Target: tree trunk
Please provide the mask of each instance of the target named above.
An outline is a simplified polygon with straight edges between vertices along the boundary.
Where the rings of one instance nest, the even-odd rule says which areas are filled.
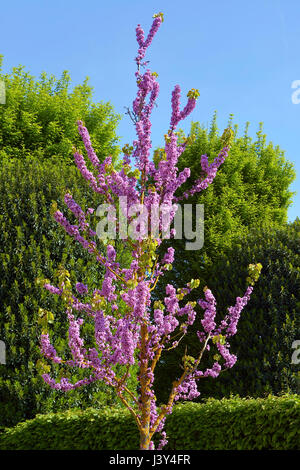
[[[141,418],[140,441],[140,449],[149,450],[150,440],[151,440],[149,435],[150,427],[151,400],[150,395],[150,381],[148,373],[148,367],[147,348],[148,336],[147,325],[143,324],[141,328],[141,342],[140,365],[140,374],[141,396],[140,402],[141,404]]]
[[[150,443],[151,441],[149,435],[149,431],[144,429],[140,431],[140,450],[149,450]]]

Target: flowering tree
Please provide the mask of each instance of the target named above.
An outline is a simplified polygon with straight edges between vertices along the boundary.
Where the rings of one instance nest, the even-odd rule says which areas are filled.
[[[132,109],[127,111],[135,125],[137,137],[132,146],[126,145],[123,149],[124,156],[122,168],[119,172],[113,167],[112,158],[108,157],[101,164],[93,149],[88,132],[82,122],[78,120],[78,130],[96,174],[88,170],[84,157],[74,149],[74,156],[76,165],[93,190],[105,199],[109,213],[108,222],[116,221],[116,233],[120,235],[122,228],[120,218],[131,224],[131,235],[120,237],[125,246],[131,250],[131,264],[126,267],[119,265],[113,240],[104,240],[105,254],[99,249],[98,232],[91,230],[88,218],[94,212],[90,207],[85,213],[68,192],[65,196],[65,204],[78,220],[78,225],[72,225],[54,203],[53,215],[56,221],[87,250],[105,269],[104,278],[100,289],[89,292],[88,287],[78,281],[73,292],[68,272],[62,268],[58,271],[58,286],[53,286],[48,279],[38,280],[47,290],[62,297],[69,322],[69,345],[73,360],[63,360],[52,345],[46,327],[47,322],[53,319],[51,313],[41,309],[40,316],[43,327],[41,338],[41,351],[46,358],[64,367],[78,367],[87,371],[86,378],[73,383],[66,376],[56,380],[47,373],[43,374],[44,379],[53,389],[66,391],[101,380],[115,389],[117,395],[132,414],[140,431],[140,449],[154,449],[153,436],[157,432],[161,433],[160,450],[167,441],[163,429],[166,416],[171,413],[174,403],[180,399],[195,399],[198,395],[197,380],[207,377],[217,377],[222,371],[232,367],[237,357],[230,353],[228,339],[236,333],[240,313],[247,303],[260,271],[260,265],[250,265],[249,285],[243,297],[238,297],[220,324],[216,324],[216,302],[212,293],[206,286],[203,298],[194,303],[185,299],[191,291],[199,286],[200,280],[193,280],[180,289],[167,285],[165,298],[161,301],[153,301],[151,297],[159,278],[172,267],[174,249],[170,247],[160,260],[156,252],[178,209],[176,191],[190,176],[190,169],[186,168],[178,174],[177,164],[178,159],[189,143],[189,138],[180,143],[176,129],[177,125],[193,111],[199,92],[193,88],[189,93],[186,106],[180,110],[180,86],[175,86],[172,95],[172,111],[169,130],[165,137],[165,146],[150,161],[151,138],[151,125],[150,118],[159,90],[157,75],[146,68],[145,53],[163,20],[163,14],[156,14],[146,40],[140,24],[135,30],[138,44],[136,80],[138,89]],[[199,354],[195,358],[185,353],[179,376],[173,383],[167,403],[158,406],[153,388],[155,368],[163,353],[178,345],[196,319],[199,307],[205,314],[199,323]],[[203,175],[182,198],[203,190],[212,182],[218,169],[228,155],[232,134],[231,129],[225,129],[223,136],[224,147],[211,164],[205,154],[200,161]],[[86,320],[92,322],[94,347],[85,348],[80,332],[83,319],[77,317],[76,312],[85,312]],[[199,368],[203,353],[210,350],[210,345],[217,350],[212,367],[205,370]],[[139,386],[136,393],[129,389],[127,384],[131,369],[137,360],[139,368],[138,378]],[[139,217],[135,218],[131,207],[138,208]],[[117,372],[117,364],[124,366],[121,374]],[[175,229],[171,229],[170,236],[175,236]],[[169,217],[163,217],[167,210]],[[162,207],[162,211],[152,210]]]

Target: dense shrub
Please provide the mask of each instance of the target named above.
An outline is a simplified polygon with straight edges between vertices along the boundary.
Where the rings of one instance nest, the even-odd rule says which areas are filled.
[[[207,285],[216,295],[218,310],[223,315],[227,309],[246,288],[245,280],[249,263],[260,262],[263,266],[262,274],[249,303],[242,313],[237,335],[233,339],[231,349],[238,357],[237,364],[228,372],[221,374],[217,381],[209,379],[198,384],[202,397],[210,396],[218,398],[232,394],[259,396],[270,393],[276,394],[282,389],[296,391],[290,365],[292,336],[300,337],[298,328],[296,324],[299,298],[299,241],[296,234],[282,235],[279,242],[273,230],[281,227],[285,233],[288,207],[291,203],[292,193],[289,186],[295,177],[293,165],[285,159],[284,152],[271,142],[267,143],[261,124],[254,140],[248,134],[249,123],[246,123],[244,135],[238,136],[238,127],[234,124],[235,136],[228,157],[217,173],[214,183],[201,193],[192,197],[189,202],[195,204],[204,204],[204,245],[199,251],[187,251],[185,247],[186,239],[162,243],[163,252],[169,242],[175,249],[175,259],[172,269],[159,281],[156,292],[158,300],[164,298],[167,283],[183,288],[182,273],[187,281],[200,278],[200,289]],[[200,159],[202,154],[207,154],[211,162],[223,146],[218,132],[215,114],[209,130],[196,123],[192,124],[190,134],[195,136],[195,140],[183,154],[180,160],[180,169],[191,167],[191,177],[179,191],[189,190],[193,180],[201,177]],[[179,347],[162,355],[156,373],[156,393],[160,400],[166,400],[165,391],[178,374],[178,365],[181,361],[186,348],[189,354],[197,353],[198,338],[191,333],[181,342]],[[199,291],[189,300],[196,300],[202,295]],[[256,236],[250,236],[254,229],[261,230]],[[196,331],[198,323],[197,319],[192,330]]]
[[[205,190],[189,198],[188,203],[204,205],[204,245],[199,251],[186,251],[185,246],[186,240],[170,240],[176,250],[176,254],[172,269],[161,283],[162,289],[165,284],[171,280],[177,283],[181,288],[181,276],[184,269],[186,279],[197,278],[205,273],[206,267],[211,265],[216,257],[226,249],[231,247],[233,243],[249,233],[253,227],[283,226],[288,220],[287,210],[292,203],[293,193],[290,188],[291,183],[295,180],[296,174],[292,163],[285,158],[284,152],[278,145],[268,142],[261,123],[255,139],[249,136],[248,131],[250,123],[246,123],[244,135],[239,135],[239,129],[230,119],[228,124],[234,128],[234,137],[228,157],[219,169],[213,183]],[[219,133],[215,113],[209,129],[197,123],[193,123],[189,134],[194,136],[194,141],[183,153],[178,163],[180,172],[186,167],[191,168],[191,176],[184,185],[179,188],[176,194],[179,196],[191,188],[193,182],[203,176],[200,163],[201,155],[207,154],[211,163],[222,148],[222,138]],[[199,273],[200,267],[205,269]]]
[[[60,78],[42,73],[38,79],[26,72],[22,66],[13,68],[12,73],[1,72],[2,59],[0,55],[0,79],[6,84],[6,103],[0,107],[0,282],[0,338],[6,344],[6,365],[0,365],[0,425],[11,425],[34,416],[38,412],[54,411],[71,407],[99,406],[103,403],[115,403],[115,399],[110,390],[103,384],[94,384],[83,390],[72,392],[66,395],[60,392],[54,392],[45,385],[40,375],[43,371],[39,349],[39,306],[55,313],[53,336],[63,337],[58,346],[60,353],[64,350],[67,338],[67,324],[64,310],[58,300],[46,294],[34,281],[39,276],[53,280],[53,273],[62,262],[71,273],[71,277],[96,288],[102,278],[102,270],[91,262],[89,255],[70,239],[51,217],[50,210],[52,201],[56,201],[61,210],[66,210],[62,197],[70,187],[74,197],[81,203],[83,208],[96,207],[102,202],[90,190],[86,182],[79,178],[73,159],[72,146],[83,151],[83,145],[75,122],[81,118],[89,128],[93,146],[101,160],[109,154],[116,163],[119,151],[116,128],[120,118],[109,103],[93,103],[92,90],[86,78],[83,84],[72,87],[69,75],[65,70]]]
[[[249,450],[260,449],[300,449],[300,398],[296,396],[274,397],[270,396],[266,399],[242,399],[238,398],[224,399],[220,401],[211,399],[204,404],[186,403],[175,406],[173,414],[167,417],[166,427],[169,443],[166,450],[223,450],[245,449]],[[88,409],[84,411],[71,411],[54,414],[38,415],[35,419],[20,423],[15,427],[7,430],[0,437],[0,450],[42,449],[57,450],[130,450],[138,449],[139,437],[135,424],[132,417],[127,410],[119,410],[107,408],[100,410]]]
[[[39,307],[52,311],[55,316],[51,330],[54,338],[62,338],[56,348],[62,353],[66,348],[68,324],[64,309],[59,299],[52,296],[34,282],[37,277],[53,279],[53,273],[62,262],[69,271],[72,279],[89,285],[90,288],[98,288],[103,275],[101,267],[96,265],[89,254],[60,228],[50,214],[51,200],[55,200],[63,212],[67,213],[63,198],[67,188],[72,188],[72,194],[85,210],[89,207],[97,207],[100,202],[99,198],[77,174],[78,170],[59,161],[51,163],[35,159],[16,160],[3,160],[0,174],[0,339],[6,343],[6,365],[0,365],[0,425],[8,426],[32,417],[38,412],[54,411],[71,407],[99,406],[103,403],[115,403],[113,392],[102,383],[92,384],[86,388],[66,393],[51,390],[49,386],[44,384],[38,365],[41,358],[39,347],[39,337],[41,329],[38,323],[39,315]],[[94,227],[93,216],[96,225],[96,217],[93,213],[90,226]]]
[[[300,396],[278,397],[270,396],[265,399],[244,399],[238,398],[217,400],[211,399],[202,405],[195,403],[187,403],[177,406],[173,414],[168,418],[167,431],[169,438],[169,449],[238,450],[277,450],[300,449]]]
[[[228,397],[232,394],[241,396],[264,397],[270,393],[276,395],[285,392],[300,393],[297,374],[300,370],[300,364],[290,364],[293,352],[292,345],[294,341],[300,339],[300,220],[293,223],[276,230],[255,231],[235,244],[216,259],[214,265],[207,270],[205,279],[200,281],[203,288],[206,284],[215,293],[219,312],[224,313],[228,305],[232,305],[235,299],[244,288],[247,275],[247,266],[251,263],[261,263],[263,267],[260,278],[255,287],[249,303],[240,316],[237,335],[232,338],[231,350],[238,358],[233,368],[225,372],[216,380],[209,378],[202,380],[199,384],[200,398],[210,396],[216,398]],[[178,362],[186,347],[191,355],[199,343],[194,333],[184,342],[179,350],[166,357],[166,361],[160,364],[157,376],[156,391],[161,400],[165,400],[164,392],[167,381],[174,380]],[[205,364],[206,356],[202,358]]]
[[[24,449],[43,450],[92,450],[115,449],[137,449],[139,445],[139,435],[132,417],[126,410],[110,408],[106,408],[99,410],[93,409],[70,411],[40,415],[33,419],[19,424],[15,427],[10,429],[0,437],[0,449],[14,449],[19,450]]]

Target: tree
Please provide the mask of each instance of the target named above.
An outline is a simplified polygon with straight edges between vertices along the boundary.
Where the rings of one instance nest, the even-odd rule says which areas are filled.
[[[199,93],[196,89],[189,90],[187,105],[180,111],[180,88],[177,84],[172,93],[172,112],[169,131],[165,136],[164,153],[153,161],[149,161],[151,144],[151,113],[159,91],[156,74],[147,69],[141,74],[141,68],[146,66],[147,62],[143,62],[146,51],[163,20],[163,14],[156,14],[146,40],[140,24],[136,29],[136,36],[139,47],[136,59],[137,67],[136,75],[138,91],[129,114],[134,123],[137,135],[132,147],[128,145],[123,148],[123,167],[119,172],[114,169],[111,157],[107,157],[101,164],[92,147],[89,134],[82,122],[78,120],[78,130],[82,138],[90,161],[97,172],[97,176],[87,169],[84,157],[77,149],[74,154],[75,163],[93,190],[106,196],[107,206],[98,208],[96,214],[101,215],[106,209],[108,230],[104,231],[103,224],[99,222],[96,232],[89,225],[90,208],[85,212],[75,201],[69,191],[65,196],[66,207],[77,217],[78,225],[72,225],[54,203],[53,214],[56,221],[106,268],[101,288],[89,293],[89,286],[81,283],[76,284],[76,295],[73,291],[68,271],[62,268],[58,274],[58,286],[52,285],[48,279],[38,279],[41,285],[55,295],[59,295],[65,304],[69,325],[69,346],[73,358],[65,360],[58,354],[50,339],[46,315],[42,324],[41,351],[58,368],[62,371],[58,381],[48,373],[43,374],[44,381],[55,389],[66,391],[101,380],[112,386],[122,403],[130,410],[140,431],[140,449],[154,449],[153,435],[159,431],[162,436],[159,449],[166,443],[166,434],[162,431],[166,415],[171,413],[174,404],[179,398],[192,399],[198,396],[197,381],[206,377],[217,377],[222,371],[232,367],[236,361],[236,356],[230,353],[228,339],[235,334],[240,313],[248,301],[261,268],[259,264],[250,266],[247,280],[249,285],[243,297],[239,297],[218,326],[215,322],[215,299],[209,288],[204,289],[204,299],[179,305],[199,284],[199,280],[193,280],[177,291],[170,283],[166,288],[166,296],[163,301],[151,305],[151,296],[160,277],[170,268],[174,258],[174,250],[169,249],[161,259],[157,258],[157,247],[162,241],[178,208],[174,204],[176,190],[191,176],[188,167],[178,174],[177,162],[188,143],[188,139],[178,145],[177,125],[193,111]],[[155,368],[163,352],[176,347],[195,320],[198,306],[204,310],[204,316],[200,323],[201,330],[197,332],[200,344],[196,358],[186,353],[182,359],[182,371],[178,379],[174,381],[166,404],[158,407],[153,388]],[[204,190],[213,180],[219,167],[227,157],[232,136],[231,129],[226,129],[222,138],[224,146],[210,165],[207,156],[202,155],[201,162],[204,177],[196,181],[186,196]],[[116,251],[111,241],[114,237],[115,228],[126,246],[131,246],[132,260],[130,266],[123,268],[116,259]],[[85,312],[93,327],[94,335],[94,347],[84,347],[84,340],[79,333],[84,320],[75,316],[76,311]],[[90,376],[73,383],[64,374],[64,369],[75,366],[87,370]],[[135,394],[127,388],[131,368],[137,360],[139,368],[139,389]],[[202,357],[210,346],[220,354],[213,357],[213,364],[205,370],[198,370]],[[106,243],[106,255],[99,249],[97,237]],[[130,162],[131,155],[138,167],[133,171]],[[116,371],[116,364],[124,366],[121,374]],[[82,303],[77,294],[86,295],[86,301]],[[129,225],[129,233],[124,234],[124,223]]]
[[[25,71],[23,66],[14,67],[11,74],[5,74],[1,72],[2,56],[0,56],[0,80],[5,83],[6,95],[6,104],[0,106],[0,160],[5,156],[22,159],[26,157],[42,159],[48,159],[55,156],[60,160],[72,162],[72,146],[77,145],[80,149],[82,145],[78,136],[75,122],[80,116],[89,127],[96,151],[102,160],[108,154],[112,155],[114,162],[118,155],[119,149],[117,145],[116,127],[120,117],[114,113],[111,104],[101,102],[97,104],[92,102],[92,90],[86,78],[83,84],[75,86],[71,92],[70,87],[70,77],[67,71],[63,72],[60,80],[43,72],[38,80]]]

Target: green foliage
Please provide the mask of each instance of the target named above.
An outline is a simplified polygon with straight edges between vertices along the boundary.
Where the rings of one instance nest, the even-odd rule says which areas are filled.
[[[237,334],[231,339],[231,349],[238,358],[237,362],[233,368],[219,377],[218,381],[201,382],[201,390],[205,396],[209,394],[216,397],[227,396],[231,393],[247,396],[259,397],[268,393],[277,394],[289,391],[295,393],[300,392],[297,376],[300,365],[291,364],[293,341],[300,339],[300,222],[296,221],[281,229],[260,231],[255,231],[243,239],[228,252],[219,258],[209,272],[207,281],[211,289],[215,292],[219,311],[224,312],[227,307],[233,304],[235,297],[244,290],[247,264],[252,261],[261,262],[263,266],[259,280],[256,284],[249,303],[242,313],[239,321]]]
[[[77,130],[76,121],[82,119],[89,130],[95,152],[102,161],[107,155],[111,155],[115,161],[119,151],[117,144],[116,128],[120,117],[114,113],[112,106],[108,103],[101,102],[96,104],[92,102],[92,89],[88,83],[88,79],[84,80],[83,84],[71,88],[70,76],[67,71],[62,72],[62,77],[58,79],[43,72],[38,80],[25,71],[23,66],[13,68],[11,74],[5,74],[1,72],[2,57],[0,55],[0,80],[4,81],[6,90],[6,104],[0,106],[0,160],[5,156],[22,159],[28,156],[40,159],[48,159],[53,156],[65,161],[73,162],[73,156],[72,147],[83,150],[83,144]]]
[[[0,449],[31,450],[100,450],[129,449],[138,449],[139,445],[139,434],[132,416],[127,410],[116,408],[106,407],[99,410],[91,409],[74,411],[70,410],[62,413],[38,415],[33,420],[29,420],[19,424],[15,427],[8,430],[0,436]]]
[[[3,160],[0,175],[0,280],[0,339],[6,343],[6,365],[0,365],[0,424],[8,426],[35,416],[37,412],[54,411],[71,407],[82,408],[88,406],[99,407],[102,403],[115,404],[116,400],[109,387],[102,383],[96,383],[68,393],[53,390],[41,379],[41,373],[48,372],[50,368],[42,359],[39,349],[39,339],[42,329],[51,321],[51,337],[59,354],[66,357],[68,324],[64,306],[59,297],[52,295],[34,282],[38,277],[47,278],[55,284],[54,273],[62,262],[69,272],[73,283],[77,281],[88,285],[91,291],[99,286],[103,276],[103,271],[90,254],[64,232],[50,214],[52,201],[57,201],[58,206],[72,222],[74,218],[65,205],[63,199],[67,187],[72,188],[72,195],[85,211],[89,207],[96,207],[100,204],[99,196],[92,192],[84,180],[78,177],[78,170],[60,161],[50,165],[47,160],[28,159]],[[90,217],[91,227],[95,229],[97,219],[93,213]],[[75,370],[74,378],[82,378],[83,370]],[[90,333],[88,324],[83,332],[84,336]],[[59,374],[59,369],[54,367],[54,377]]]
[[[50,294],[35,283],[36,278],[48,278],[55,284],[54,273],[61,263],[69,270],[72,280],[85,283],[92,289],[99,288],[103,272],[86,251],[60,228],[51,215],[53,200],[73,224],[73,214],[67,214],[63,198],[68,188],[72,188],[72,196],[85,210],[89,207],[95,208],[102,202],[98,195],[92,193],[73,163],[73,146],[83,151],[83,144],[77,130],[76,121],[82,119],[89,130],[94,149],[100,160],[110,154],[116,166],[119,149],[117,145],[116,127],[120,118],[109,103],[92,103],[92,90],[87,80],[71,89],[70,78],[66,70],[59,79],[42,73],[38,80],[26,72],[22,66],[14,68],[10,74],[1,73],[2,56],[0,59],[0,79],[6,83],[6,104],[0,107],[0,249],[0,339],[6,343],[7,363],[0,366],[0,425],[11,425],[34,416],[38,412],[56,411],[70,407],[81,408],[116,403],[116,399],[104,384],[92,384],[84,389],[73,391],[67,394],[51,390],[40,377],[42,373],[49,372],[51,368],[41,357],[39,350],[39,335],[51,323],[51,338],[62,356],[67,348],[67,323],[63,305],[57,297]],[[84,371],[76,371],[74,379],[82,378]],[[54,366],[54,377],[61,373]],[[91,333],[88,325],[83,335]]]
[[[247,279],[255,280],[258,274],[257,268],[247,273],[247,266],[260,262],[263,267],[261,278],[254,289],[253,298],[242,313],[242,323],[247,315],[248,321],[237,328],[239,332],[231,341],[233,353],[237,353],[238,361],[231,371],[223,373],[216,382],[212,379],[200,381],[199,388],[203,396],[223,397],[231,392],[246,395],[260,396],[266,392],[278,393],[281,389],[286,390],[290,387],[295,391],[295,380],[286,378],[292,374],[288,365],[288,355],[291,347],[290,341],[293,334],[300,336],[296,321],[299,299],[298,266],[299,241],[287,241],[289,257],[285,260],[285,239],[290,237],[282,234],[284,246],[276,248],[276,235],[269,235],[270,230],[286,226],[287,212],[292,196],[289,187],[295,176],[292,164],[285,160],[283,151],[271,143],[267,144],[261,125],[255,142],[248,135],[248,122],[243,136],[238,138],[236,125],[228,157],[220,168],[213,183],[204,191],[187,201],[193,204],[204,204],[204,247],[198,251],[186,251],[185,246],[186,239],[166,241],[160,246],[163,254],[171,244],[175,249],[175,258],[172,271],[167,272],[157,285],[157,300],[164,298],[166,285],[171,282],[177,289],[184,286],[187,279],[200,278],[201,288],[191,295],[191,301],[202,297],[202,287],[208,286],[216,296],[220,317],[224,317],[227,308],[235,302],[235,298],[245,292]],[[181,156],[180,169],[191,167],[191,182],[201,177],[200,156],[207,153],[210,163],[221,149],[224,137],[218,135],[215,115],[209,131],[196,123],[192,124],[190,133],[195,140]],[[193,356],[199,352],[199,343],[195,334],[186,336],[179,346],[162,356],[156,372],[156,393],[161,400],[165,400],[166,380],[169,384],[179,376],[178,368],[186,347]],[[254,230],[264,230],[257,235],[256,241],[246,240]],[[274,331],[276,322],[277,333],[281,332],[281,342],[275,345]],[[271,358],[266,345],[268,341],[274,342]],[[186,191],[193,184],[188,181],[183,187],[182,192]],[[284,344],[284,359],[281,363],[280,349]],[[195,323],[194,333],[201,326],[198,318]],[[262,373],[265,363],[269,363],[266,373]],[[273,252],[268,251],[270,236]],[[247,361],[246,357],[249,346],[251,351]],[[281,285],[285,287],[284,295],[281,291]],[[293,266],[289,272],[289,262]],[[260,385],[255,385],[256,379]]]
[[[298,449],[300,436],[299,428],[300,412],[300,397],[290,395],[281,398],[270,396],[266,399],[247,399],[235,398],[219,400],[210,399],[205,404],[185,403],[175,406],[172,415],[167,416],[166,425],[166,430],[169,441],[166,450],[236,450],[287,450]],[[105,407],[99,410],[89,409],[82,411],[69,411],[55,414],[39,415],[34,419],[18,424],[15,428],[7,429],[0,437],[0,450],[130,450],[137,449],[139,445],[139,437],[133,418],[127,410],[110,408]]]
[[[218,400],[210,399],[203,404],[193,403],[186,403],[178,405],[174,408],[172,415],[168,416],[166,423],[166,430],[169,441],[166,449],[178,450],[182,449],[187,450],[284,450],[299,449],[300,435],[299,429],[300,411],[300,398],[296,396],[276,397],[270,396],[265,399],[247,399],[235,398]]]
[[[255,141],[248,136],[248,123],[243,137],[237,136],[238,128],[234,126],[235,130],[228,157],[218,171],[213,183],[204,191],[192,197],[187,201],[181,201],[196,204],[204,204],[204,247],[199,251],[185,251],[185,240],[171,240],[170,244],[174,247],[176,251],[172,274],[166,276],[166,283],[175,279],[179,287],[182,283],[181,278],[183,271],[185,279],[198,278],[203,273],[199,272],[199,266],[209,266],[220,252],[229,247],[242,236],[247,234],[252,227],[268,227],[272,225],[280,226],[287,222],[287,210],[291,203],[292,192],[288,188],[295,178],[295,172],[292,164],[285,159],[283,151],[271,142],[266,145],[266,137],[262,132],[262,124],[259,130]],[[207,154],[211,163],[224,145],[224,136],[219,136],[215,114],[210,130],[201,127],[199,123],[192,123],[190,134],[193,138],[193,142],[187,148],[180,158],[179,163],[180,172],[186,167],[191,168],[191,176],[178,192],[179,196],[191,187],[194,181],[201,177],[201,167],[200,163],[201,155]]]
[[[263,267],[259,279],[254,288],[250,301],[241,314],[236,335],[230,339],[231,350],[237,357],[237,361],[233,368],[221,374],[218,379],[206,378],[199,381],[200,398],[211,396],[218,398],[227,397],[233,393],[242,396],[262,397],[269,393],[276,395],[289,391],[295,393],[300,393],[298,374],[300,370],[300,364],[291,364],[293,342],[300,338],[300,220],[283,228],[263,231],[257,230],[242,239],[219,257],[207,272],[206,283],[215,295],[217,303],[218,322],[225,316],[227,307],[234,305],[235,298],[244,293],[246,287],[247,267],[250,262],[261,263]],[[191,331],[195,334],[190,334],[175,351],[168,352],[160,364],[156,379],[156,393],[162,401],[166,399],[164,392],[169,381],[174,380],[178,371],[178,366],[185,349],[194,356],[200,345],[195,333],[200,325],[201,312]],[[208,354],[203,356],[203,368],[208,367]]]

